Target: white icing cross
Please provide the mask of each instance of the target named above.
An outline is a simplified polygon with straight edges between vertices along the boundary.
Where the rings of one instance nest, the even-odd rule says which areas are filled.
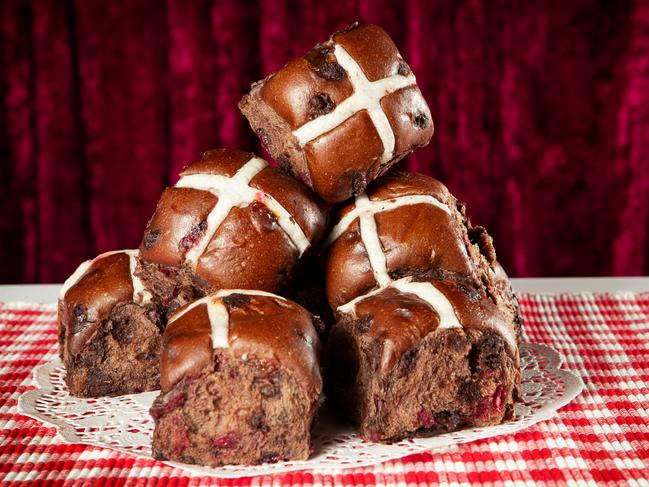
[[[253,157],[242,166],[233,177],[201,173],[183,176],[174,186],[181,188],[190,188],[209,192],[218,197],[217,203],[207,217],[207,229],[196,244],[186,254],[185,259],[195,267],[219,227],[234,207],[246,207],[255,201],[262,203],[271,211],[281,228],[298,251],[300,257],[311,244],[303,231],[289,212],[276,200],[270,195],[262,191],[249,186],[250,181],[267,166],[266,161],[257,157]]]
[[[391,281],[387,268],[386,256],[383,251],[379,237],[374,214],[368,211],[363,210],[372,204],[371,203],[365,192],[356,198],[356,209],[360,210],[359,219],[361,237],[367,252],[370,262],[370,266],[373,272],[375,279],[379,286],[384,287],[388,285]]]
[[[229,315],[226,307],[223,303],[222,298],[234,294],[242,294],[254,296],[264,296],[287,301],[283,297],[264,291],[236,289],[222,290],[193,302],[172,316],[169,321],[169,325],[193,309],[200,305],[205,304],[207,309],[208,318],[210,322],[211,334],[211,339],[213,348],[229,348]]]
[[[147,290],[139,277],[135,275],[137,261],[136,259],[139,253],[138,249],[125,249],[123,250],[111,251],[103,253],[90,260],[84,261],[64,283],[60,290],[59,299],[64,299],[65,295],[69,289],[77,283],[87,272],[94,263],[106,257],[117,254],[123,253],[129,256],[129,269],[133,290],[133,302],[140,304],[145,304],[149,302],[152,297],[151,293]]]
[[[395,75],[372,82],[366,77],[361,68],[352,56],[341,46],[341,45],[336,44],[334,50],[335,57],[340,66],[346,71],[353,88],[353,94],[344,100],[331,112],[320,116],[304,124],[293,132],[301,147],[338,126],[359,111],[366,110],[375,127],[383,145],[382,164],[390,160],[393,155],[395,144],[395,136],[389,121],[380,103],[382,98],[391,93],[416,84],[415,76],[410,72],[407,76]]]
[[[221,300],[217,298],[212,298],[206,302],[207,311],[211,329],[211,339],[213,348],[229,348],[229,314],[227,309]]]

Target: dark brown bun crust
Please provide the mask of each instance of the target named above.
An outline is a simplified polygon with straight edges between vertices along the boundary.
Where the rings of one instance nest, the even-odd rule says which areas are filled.
[[[429,108],[423,98],[410,69],[385,31],[378,26],[354,24],[343,31],[333,34],[326,43],[317,45],[305,55],[288,63],[276,73],[254,84],[250,92],[239,103],[240,109],[268,150],[281,166],[298,177],[329,203],[339,202],[363,191],[368,183],[385,172],[393,164],[415,149],[428,144],[433,132],[433,124]]]
[[[281,297],[255,291],[223,290],[182,308],[172,317],[164,335],[161,357],[161,380],[162,392],[153,405],[151,413],[156,423],[152,445],[155,457],[213,466],[235,463],[251,464],[290,459],[306,459],[310,453],[310,430],[314,422],[322,387],[320,371],[320,346],[312,315],[296,304]]]

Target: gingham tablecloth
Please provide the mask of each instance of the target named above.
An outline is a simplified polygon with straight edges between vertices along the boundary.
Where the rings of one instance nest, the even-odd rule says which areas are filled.
[[[321,485],[451,484],[462,485],[485,483],[494,485],[563,484],[599,484],[649,485],[649,293],[524,295],[521,300],[528,341],[552,345],[565,359],[564,367],[581,374],[586,387],[579,397],[561,410],[555,418],[513,435],[484,440],[442,451],[433,451],[361,469],[302,472],[271,476],[236,479],[225,479],[189,477],[181,470],[169,467],[152,459],[144,459],[102,448],[64,443],[55,437],[56,430],[17,413],[19,395],[30,388],[32,368],[56,355],[56,315],[54,306],[25,303],[0,303],[0,480],[3,484],[21,480],[81,483],[141,484],[159,482],[176,485],[222,484],[229,485]]]

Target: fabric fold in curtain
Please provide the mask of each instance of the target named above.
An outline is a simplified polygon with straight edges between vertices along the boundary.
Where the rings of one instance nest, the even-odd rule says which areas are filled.
[[[378,23],[390,33],[413,70],[432,111],[437,130],[430,145],[409,157],[400,167],[436,176],[467,204],[469,216],[493,235],[500,260],[511,276],[649,274],[649,5],[645,2],[514,2],[406,0],[402,2],[376,1],[194,1],[114,0],[110,2],[5,0],[0,3],[0,140],[2,211],[0,218],[0,282],[61,282],[82,260],[109,249],[136,247],[163,187],[176,181],[179,170],[209,148],[232,147],[261,151],[258,141],[237,109],[237,102],[251,84],[355,20]]]

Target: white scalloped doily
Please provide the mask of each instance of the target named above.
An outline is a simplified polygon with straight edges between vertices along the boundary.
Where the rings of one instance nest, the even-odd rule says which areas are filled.
[[[171,466],[182,468],[193,474],[232,477],[260,475],[308,469],[363,467],[429,450],[515,432],[553,416],[557,409],[565,405],[581,392],[583,384],[579,377],[568,371],[560,369],[561,357],[554,349],[543,345],[526,343],[520,348],[523,371],[522,402],[515,406],[516,419],[501,425],[460,431],[427,438],[419,438],[388,445],[362,441],[352,428],[335,422],[324,412],[314,434],[314,453],[309,460],[250,466],[229,466],[217,468],[200,467],[165,461]],[[150,439],[154,424],[148,411],[158,391],[112,398],[81,399],[70,396],[67,392],[64,381],[64,369],[60,360],[56,359],[34,369],[34,381],[37,389],[25,392],[19,399],[19,409],[21,413],[56,427],[61,437],[68,442],[95,445],[142,456],[150,456]]]

